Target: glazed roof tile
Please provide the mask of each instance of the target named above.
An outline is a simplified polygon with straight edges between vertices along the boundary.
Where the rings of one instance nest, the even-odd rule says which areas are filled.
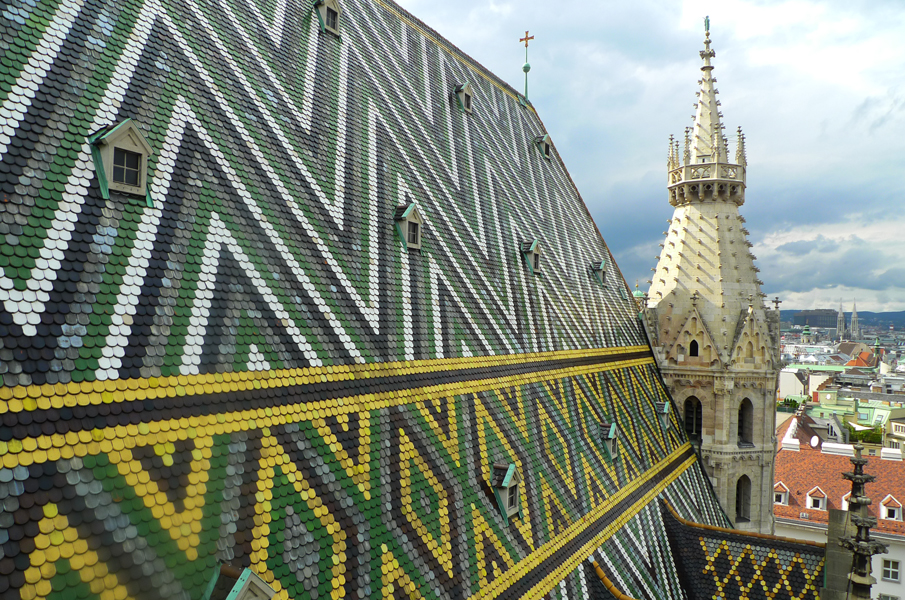
[[[688,519],[726,524],[674,410],[662,424],[655,406],[668,401],[629,291],[559,156],[546,161],[533,142],[545,126],[513,89],[391,1],[343,1],[339,36],[322,31],[310,3],[235,1],[12,0],[0,15],[0,268],[0,521],[4,538],[0,600],[42,597],[199,598],[218,564],[252,569],[284,598],[477,597],[494,590],[506,597],[543,597],[556,588],[586,595],[586,559],[594,554],[613,583],[633,597],[683,598],[653,497],[666,496]],[[131,118],[153,150],[147,161],[148,199],[112,191],[106,198],[89,135]],[[492,466],[497,460],[519,466],[521,515],[507,522],[493,500]],[[415,202],[426,221],[422,251],[407,253],[394,227],[396,207]],[[524,239],[537,239],[551,259],[542,279],[533,278],[516,251]],[[475,96],[472,114],[462,113],[450,93],[454,83],[468,80]],[[600,448],[599,422],[619,424],[617,459]],[[604,261],[603,285],[588,273],[589,261]]]
[[[694,523],[680,517],[664,502],[662,510],[667,534],[678,565],[683,586],[690,600],[718,598],[754,600],[758,599],[801,598],[818,599],[823,576],[825,545],[788,539],[764,534],[746,534],[733,530]]]

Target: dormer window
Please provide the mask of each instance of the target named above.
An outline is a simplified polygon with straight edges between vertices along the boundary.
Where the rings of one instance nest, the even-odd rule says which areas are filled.
[[[789,501],[789,491],[787,487],[781,482],[777,482],[774,486],[773,492],[774,494],[774,504],[779,505],[788,505]]]
[[[506,463],[498,462],[493,464],[493,471],[491,484],[505,523],[508,527],[510,517],[517,516],[521,519],[520,488],[521,478],[515,463]]]
[[[606,260],[599,260],[591,263],[589,270],[593,279],[600,285],[605,285],[606,267]]]
[[[466,82],[455,86],[454,91],[457,103],[461,111],[468,113],[472,113],[472,103],[473,95],[472,86]]]
[[[552,156],[552,142],[549,134],[544,134],[534,138],[535,144],[545,159],[550,160]]]
[[[276,594],[275,590],[249,568],[241,569],[224,564],[216,567],[213,575],[208,584],[206,597],[228,598],[232,600],[270,600]]]
[[[616,423],[610,423],[604,420],[600,424],[600,441],[606,453],[607,457],[610,461],[614,461],[617,457],[618,453],[618,427]]]
[[[669,418],[670,410],[670,404],[667,402],[659,402],[655,404],[655,411],[659,419],[660,423],[664,430],[668,430],[670,422]]]
[[[336,35],[340,35],[340,21],[342,13],[342,8],[337,0],[317,0],[314,4],[314,6],[322,32],[330,32]]]
[[[540,272],[540,256],[539,241],[535,239],[521,244],[520,249],[522,256],[530,271],[534,275],[538,275]]]
[[[409,203],[397,207],[394,217],[396,229],[405,249],[420,249],[422,245],[422,238],[424,221],[415,203]]]
[[[818,487],[814,487],[807,495],[807,508],[810,509],[823,511],[827,510],[827,499],[826,494]]]
[[[903,515],[902,505],[891,495],[887,495],[881,503],[880,515],[883,520],[902,521]]]
[[[90,144],[101,194],[104,199],[109,199],[111,191],[144,197],[151,203],[148,197],[147,173],[148,159],[153,151],[131,118],[116,124],[101,129],[87,138]]]

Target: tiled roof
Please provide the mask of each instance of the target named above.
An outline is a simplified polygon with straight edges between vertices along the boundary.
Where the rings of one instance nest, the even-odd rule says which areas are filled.
[[[742,534],[733,530],[693,523],[679,517],[665,502],[662,510],[669,540],[675,556],[683,586],[689,600],[709,600],[714,598],[754,600],[763,599],[818,599],[823,576],[825,545],[793,540],[762,534]]]
[[[0,14],[0,450],[0,600],[44,598],[198,599],[220,562],[252,569],[279,592],[278,598],[397,598],[542,597],[565,586],[572,598],[586,588],[586,558],[595,554],[609,579],[632,598],[683,598],[653,498],[668,497],[684,517],[715,524],[726,523],[674,410],[664,427],[654,406],[669,400],[637,318],[637,306],[557,153],[545,160],[533,142],[545,127],[516,92],[391,1],[345,0],[337,36],[321,30],[311,2],[239,0],[10,0]],[[106,189],[89,134],[130,118],[149,145],[146,198]],[[521,516],[507,525],[494,501],[490,475],[495,461],[518,465]],[[421,252],[406,253],[393,220],[396,207],[412,202],[424,220]],[[543,278],[534,277],[517,250],[524,240],[537,240],[548,257]],[[601,448],[598,424],[606,419],[620,428],[614,460]],[[450,91],[463,80],[474,90],[472,114],[460,111]],[[593,278],[586,266],[605,260],[605,277]]]
[[[853,471],[849,456],[822,452],[822,445],[812,449],[808,442],[810,438],[806,431],[799,430],[800,450],[796,452],[780,448],[775,461],[775,482],[781,481],[789,490],[789,505],[774,505],[775,517],[805,522],[827,524],[829,512],[810,508],[807,503],[807,494],[817,486],[827,495],[827,509],[842,509],[842,500],[851,490],[851,482],[842,478],[842,473]],[[863,471],[876,477],[876,481],[867,485],[867,494],[874,502],[869,508],[869,513],[877,518],[880,501],[890,494],[897,498],[905,498],[905,461],[882,459],[878,456],[867,456],[866,450],[863,456],[869,460]],[[875,530],[883,533],[905,535],[905,522],[879,519]],[[777,433],[779,440],[784,437],[790,424],[784,424]]]

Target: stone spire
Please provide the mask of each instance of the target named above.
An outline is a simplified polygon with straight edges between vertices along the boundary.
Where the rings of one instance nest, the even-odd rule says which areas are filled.
[[[715,52],[711,47],[709,20],[700,57],[704,60],[693,129],[685,131],[685,151],[681,165],[675,139],[670,137],[668,159],[669,202],[677,208],[670,225],[649,294],[651,302],[657,302],[675,288],[683,288],[689,293],[696,292],[705,300],[733,312],[747,306],[749,297],[759,304],[762,297],[760,285],[743,218],[738,213],[738,207],[744,203],[746,159],[744,136],[739,127],[736,163],[729,162],[714,83],[712,75]],[[732,340],[720,341],[728,346]]]
[[[690,440],[696,440],[722,506],[738,528],[765,533],[773,532],[772,503],[775,393],[779,364],[779,311],[764,307],[760,279],[739,207],[744,203],[746,158],[743,135],[740,131],[734,162],[730,162],[714,85],[709,19],[705,20],[702,74],[693,128],[686,129],[681,164],[676,139],[671,136],[668,157],[668,199],[675,210],[666,230],[643,314],[658,363],[680,414],[692,416],[683,423]]]
[[[845,320],[842,302],[840,299],[840,304],[838,313],[837,318],[837,339],[842,340],[845,332]]]
[[[705,31],[704,50],[700,51],[700,55],[704,62],[701,68],[702,74],[698,96],[698,101],[695,105],[696,111],[692,137],[691,162],[695,164],[718,161],[721,156],[725,160],[726,153],[722,143],[723,139],[721,117],[719,110],[718,91],[714,86],[715,80],[712,76],[713,66],[710,61],[717,55],[711,48],[709,26]]]
[[[857,341],[861,336],[856,306],[856,302],[853,299],[853,306],[851,318],[850,334],[852,341]]]
[[[839,544],[853,553],[852,569],[849,575],[850,587],[848,598],[868,600],[871,598],[871,586],[877,581],[871,574],[871,559],[873,555],[887,552],[887,546],[870,539],[870,529],[878,524],[876,517],[869,516],[868,510],[871,500],[866,493],[866,484],[875,480],[875,476],[863,473],[863,467],[868,463],[868,459],[862,457],[863,446],[858,441],[854,446],[855,454],[850,460],[854,467],[853,471],[843,473],[843,477],[853,483],[849,501],[850,522],[857,528],[854,536],[839,538]]]

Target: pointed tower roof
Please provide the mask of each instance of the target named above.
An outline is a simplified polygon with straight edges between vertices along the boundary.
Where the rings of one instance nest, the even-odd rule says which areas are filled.
[[[704,62],[694,126],[685,132],[685,151],[681,165],[675,138],[670,138],[668,157],[669,172],[668,177],[669,201],[676,208],[667,230],[649,293],[650,299],[654,306],[671,294],[688,295],[695,293],[703,301],[725,311],[727,322],[736,322],[739,312],[752,303],[760,307],[762,294],[747,231],[738,209],[744,203],[746,159],[743,135],[740,130],[735,164],[728,159],[712,74],[714,53],[711,44],[708,18],[705,22],[704,50],[699,53]]]
[[[700,51],[700,55],[704,62],[701,68],[702,74],[692,135],[691,156],[691,163],[726,161],[727,157],[726,149],[723,140],[721,117],[719,110],[719,103],[717,99],[718,91],[714,86],[715,80],[712,76],[713,67],[711,60],[717,55],[711,46],[708,18],[705,22],[705,31],[704,50]]]

